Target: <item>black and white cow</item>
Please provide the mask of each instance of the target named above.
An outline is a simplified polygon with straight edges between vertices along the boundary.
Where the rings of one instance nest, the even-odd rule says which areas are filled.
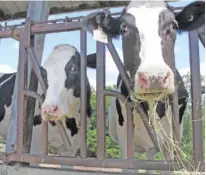
[[[172,157],[163,145],[167,137],[170,137],[170,133],[172,132],[171,123],[166,116],[171,105],[169,105],[164,100],[175,91],[174,78],[177,78],[178,84],[178,93],[179,113],[180,117],[179,122],[182,126],[182,120],[185,109],[187,105],[187,101],[188,93],[185,88],[181,77],[178,71],[166,64],[165,60],[172,59],[174,52],[174,46],[176,38],[176,31],[187,31],[199,28],[204,24],[205,12],[205,2],[199,1],[187,5],[183,10],[178,13],[173,12],[166,2],[162,1],[131,1],[124,9],[120,17],[114,18],[110,15],[103,12],[96,12],[91,14],[84,18],[82,22],[83,27],[91,32],[91,28],[93,28],[93,35],[95,39],[105,42],[105,35],[109,41],[114,38],[122,37],[122,44],[124,64],[130,78],[130,81],[132,92],[128,92],[121,76],[118,77],[117,86],[119,91],[125,95],[131,97],[129,100],[140,100],[143,108],[146,113],[149,114],[152,123],[156,122],[159,129],[161,127],[159,123],[161,123],[165,133],[162,138],[158,137],[160,146],[162,146],[166,161]],[[126,110],[124,104],[119,99],[113,98],[110,108],[109,121],[109,132],[113,140],[120,143],[121,154],[122,158],[127,158],[127,123]],[[153,159],[156,153],[154,146],[138,113],[134,110],[134,134],[135,152],[140,153],[146,152],[149,159]],[[157,117],[153,117],[150,112],[154,107],[149,105],[157,101],[156,114]],[[174,71],[176,71],[176,76],[174,76]]]
[[[47,93],[44,101],[41,107],[37,102],[36,107],[33,125],[33,130],[32,143],[36,142],[36,139],[41,136],[38,136],[42,119],[47,120],[49,114],[54,120],[62,118],[63,120],[63,124],[66,129],[67,134],[70,140],[72,147],[67,150],[64,150],[63,143],[60,136],[54,121],[50,121],[48,129],[49,133],[48,136],[48,140],[49,146],[56,150],[59,155],[65,155],[73,157],[75,156],[77,151],[80,146],[80,104],[80,60],[81,62],[80,54],[76,48],[68,44],[62,44],[56,46],[51,53],[41,68],[41,73],[47,88]],[[14,88],[16,73],[12,73],[10,74],[3,74],[0,78],[0,134],[4,140],[7,138],[8,125],[9,123],[11,112],[11,106],[12,96]],[[91,91],[90,84],[87,77],[86,83],[87,83],[87,110],[88,126],[92,111],[90,101]],[[91,54],[87,56],[87,67],[94,68],[93,64],[96,60],[96,54]],[[43,94],[41,88],[38,88],[38,93]]]

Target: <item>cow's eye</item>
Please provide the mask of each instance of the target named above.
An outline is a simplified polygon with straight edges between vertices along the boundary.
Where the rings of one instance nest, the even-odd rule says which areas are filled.
[[[176,23],[174,22],[173,22],[165,28],[165,32],[163,33],[165,33],[165,37],[168,39],[171,39],[175,37],[175,31],[178,27]]]
[[[123,22],[120,26],[120,33],[123,34],[127,32],[128,28],[126,24],[124,23]]]
[[[73,65],[70,70],[72,72],[76,72],[77,70],[77,69],[76,65]]]
[[[178,25],[177,22],[172,22],[172,24],[171,24],[173,29],[176,29],[174,30],[178,29]]]

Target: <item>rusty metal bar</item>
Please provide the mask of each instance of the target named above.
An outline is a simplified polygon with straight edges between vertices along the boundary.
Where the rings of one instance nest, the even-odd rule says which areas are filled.
[[[81,124],[80,127],[80,145],[81,157],[83,158],[87,157],[87,109],[87,87],[86,83],[87,77],[87,71],[86,67],[87,63],[87,32],[82,29],[80,32],[80,41],[81,59],[81,63],[80,67],[81,67],[80,71],[81,77],[81,89],[80,111]]]
[[[32,97],[36,99],[41,103],[39,104],[42,104],[44,99],[43,100],[42,96],[37,93],[30,90],[24,90],[24,95]]]
[[[199,53],[199,49],[198,36],[197,31],[190,31],[188,35],[189,35],[189,41],[190,57],[190,61],[191,81],[191,89],[192,109],[192,116],[193,136],[193,156],[194,162],[196,167],[198,167],[199,162],[203,161],[203,146],[202,127],[202,123],[201,104],[201,93],[200,66]]]
[[[111,159],[99,160],[94,158],[76,159],[66,157],[54,156],[41,156],[22,154],[23,155],[13,154],[9,154],[7,158],[8,161],[17,161],[35,163],[56,164],[74,166],[82,166],[93,167],[114,168],[122,168],[135,169],[156,170],[166,170],[177,171],[177,170],[182,168],[179,164],[171,161],[162,161],[154,160],[156,161],[146,160],[131,160]]]
[[[131,160],[134,159],[134,134],[133,119],[131,107],[133,107],[126,102],[126,98],[120,93],[115,91],[109,90],[104,90],[105,97],[106,96],[113,96],[118,98],[124,103],[125,103],[127,111],[127,158]]]
[[[128,91],[130,92],[131,90],[129,83],[129,78],[119,56],[112,42],[108,42],[107,47],[110,52],[115,63],[119,71],[126,86]],[[141,106],[138,106],[136,109],[140,115],[147,130],[147,131],[150,136],[157,151],[160,151],[157,139],[156,133],[152,126],[149,125],[148,121],[148,117],[146,113],[144,111]]]
[[[41,75],[40,66],[37,60],[36,55],[33,48],[28,48],[27,50],[30,56],[30,59],[32,63],[32,67],[34,71],[34,72],[36,75],[38,79],[44,94],[45,94],[46,97],[46,93],[47,89],[44,83],[43,79]]]
[[[33,70],[35,74],[38,79],[44,94],[45,94],[46,97],[46,90],[47,90],[42,77],[41,75],[40,66],[37,60],[36,55],[33,49],[34,48],[28,47],[27,50],[28,54],[29,52],[30,57],[29,57],[31,61]],[[40,132],[42,137],[40,138],[41,142],[40,143],[41,147],[40,152],[42,155],[47,155],[48,153],[48,122],[43,120],[41,121],[41,125]]]
[[[149,119],[147,115],[145,113],[142,107],[138,106],[137,105],[136,109],[140,115],[141,118],[148,133],[152,141],[157,152],[161,151],[160,150],[159,143],[158,145],[157,135],[153,127],[154,126],[149,125]]]
[[[59,32],[70,31],[79,30],[81,29],[80,24],[78,21],[66,22],[64,23],[48,24],[48,22],[55,22],[55,20],[51,20],[53,21],[45,21],[43,25],[42,23],[44,22],[37,23],[33,26],[32,26],[31,30],[31,34],[41,34],[52,33]],[[20,34],[20,28],[11,28],[13,29],[0,30],[0,38],[11,38],[14,36],[19,36]],[[169,6],[174,10],[181,10],[184,8],[182,7],[175,7]],[[115,16],[121,15],[122,12],[116,12],[118,13],[113,13],[110,15]],[[85,17],[83,16],[79,16],[81,17],[74,17],[75,20],[80,20]],[[20,25],[16,25],[13,27],[17,27]],[[56,20],[57,22],[59,21],[57,20]],[[22,27],[24,27],[23,25]]]
[[[41,135],[40,140],[40,154],[43,155],[47,155],[48,153],[48,122],[43,120],[41,120],[41,126],[40,131]]]
[[[126,100],[126,97],[119,92],[112,90],[104,90],[104,91],[105,96],[110,96],[118,98],[123,102],[127,101]],[[125,103],[126,107],[126,108],[130,109],[129,108],[131,109],[133,106],[134,105],[133,102],[129,102]]]
[[[132,109],[127,106],[129,105],[126,105],[127,113],[127,159],[131,160],[134,159],[134,131],[133,116]],[[120,73],[122,72],[123,76],[122,76],[128,90],[130,90],[131,89],[129,85],[129,79],[128,75],[125,70],[123,64],[121,64],[121,61],[115,48],[112,42],[110,40],[107,45],[106,43],[108,49],[110,52],[112,56],[114,61],[118,68]],[[109,14],[110,14],[110,10],[108,9],[104,9],[104,13]],[[108,94],[112,95],[111,92],[113,91],[104,91]],[[127,101],[125,98],[125,101],[122,102],[127,104]]]
[[[18,105],[17,110],[18,108],[17,121],[17,125],[18,123],[17,130],[17,153],[21,154],[23,151],[23,133],[24,109],[23,110],[24,102],[24,72],[25,68],[26,52],[24,40],[24,29],[22,29],[21,32],[20,38],[19,55],[18,70],[17,75],[18,73],[18,92],[17,97]]]
[[[174,42],[170,41],[172,42],[167,42],[163,43],[167,46],[165,46],[165,58],[164,60],[172,70],[174,75],[174,77],[175,91],[169,97],[169,99],[171,103],[172,117],[171,116],[172,122],[172,131],[173,129],[172,137],[174,138],[172,138],[175,142],[177,146],[179,146],[180,136],[179,118],[179,114],[178,99],[178,85],[177,81],[178,73],[175,64],[175,59],[174,46]],[[174,155],[179,155],[179,152],[176,146],[171,148],[174,150]]]
[[[105,135],[105,100],[104,96],[105,82],[105,44],[97,41],[96,43],[97,57],[97,61],[96,59],[97,64],[96,83],[96,93],[97,119],[97,159],[100,160],[104,160],[105,158],[105,146],[106,142]]]
[[[79,30],[81,29],[80,23],[79,21],[76,21],[72,22],[65,23],[49,24],[43,24],[35,25],[31,26],[31,33],[32,35],[39,34],[45,34],[52,33],[65,32]],[[17,28],[12,30],[11,29],[7,30],[4,30],[0,31],[0,38],[10,38],[14,35],[19,35],[20,33],[21,28]]]
[[[106,44],[109,51],[110,52],[113,59],[119,71],[126,86],[128,91],[130,92],[131,88],[130,89],[129,77],[122,63],[121,64],[121,60],[112,42],[110,41]]]
[[[67,149],[71,147],[72,146],[70,141],[68,137],[64,127],[61,121],[57,121],[55,122],[61,137],[64,144],[65,149]]]
[[[176,145],[179,147],[180,139],[180,130],[179,115],[178,98],[178,86],[177,77],[178,77],[177,73],[177,69],[173,69],[174,77],[175,90],[172,95],[169,96],[169,99],[171,103],[172,115],[172,125],[173,135],[173,139]],[[166,60],[165,60],[168,65],[173,68],[176,68],[175,62],[175,58],[174,47],[173,43],[170,45],[171,42],[169,42],[167,46],[168,47]],[[172,147],[174,154],[175,158],[179,157],[177,155],[181,156],[181,155],[177,147]]]

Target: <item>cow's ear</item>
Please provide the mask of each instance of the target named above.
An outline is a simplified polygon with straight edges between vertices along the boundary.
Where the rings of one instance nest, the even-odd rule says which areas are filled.
[[[111,15],[103,13],[104,12],[94,12],[85,17],[81,22],[83,28],[84,28],[91,33],[93,33],[93,38],[96,40],[106,43],[113,38],[116,38],[120,36],[122,31],[121,30],[121,22],[119,18],[113,18]]]
[[[87,67],[94,68],[95,70],[96,66],[96,53],[91,54],[87,55]]]
[[[187,31],[198,29],[200,27],[204,24],[205,24],[205,2],[203,1],[196,1],[189,4],[186,7],[185,6],[181,12],[175,14],[176,21],[178,22],[178,27],[180,30]]]

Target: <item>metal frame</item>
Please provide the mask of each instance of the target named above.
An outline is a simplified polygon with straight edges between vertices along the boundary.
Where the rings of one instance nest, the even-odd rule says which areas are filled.
[[[7,29],[0,31],[0,38],[9,38],[14,36],[19,36],[20,44],[19,50],[18,85],[18,106],[17,151],[9,154],[1,152],[0,156],[1,160],[8,162],[12,161],[21,162],[58,164],[74,166],[90,166],[114,168],[128,168],[135,169],[158,170],[175,170],[173,165],[177,165],[177,162],[173,161],[168,161],[165,165],[165,161],[134,160],[133,133],[133,124],[131,107],[133,107],[133,103],[126,103],[128,122],[128,132],[127,130],[128,137],[127,144],[128,148],[127,152],[128,160],[119,160],[105,159],[105,96],[114,96],[124,101],[127,99],[121,93],[105,89],[105,43],[96,42],[97,50],[97,90],[96,94],[97,104],[97,159],[93,159],[87,158],[86,152],[87,148],[86,143],[86,98],[85,88],[81,88],[81,129],[81,159],[51,156],[47,156],[48,136],[48,122],[42,122],[41,127],[41,133],[44,137],[41,141],[41,155],[37,156],[23,153],[23,133],[24,112],[23,105],[25,96],[30,96],[36,98],[42,103],[43,99],[37,93],[25,89],[24,85],[25,83],[25,69],[27,65],[25,64],[29,53],[34,72],[38,79],[45,94],[46,94],[46,88],[43,82],[40,71],[40,67],[36,59],[35,53],[32,47],[32,35],[80,30],[81,44],[81,86],[86,88],[86,83],[85,79],[86,75],[86,32],[81,28],[79,20],[77,21],[70,20],[65,22],[53,24],[48,24],[48,22],[36,24],[33,25],[28,17],[23,28]],[[192,32],[189,32],[190,55],[192,78],[192,99],[199,102],[201,97],[201,89],[199,76],[200,72],[199,63],[199,56],[197,43],[198,37],[196,31]],[[193,136],[195,140],[194,145],[194,154],[195,166],[199,163],[204,164],[202,157],[203,154],[201,136],[201,119],[197,122],[193,122]],[[128,90],[130,90],[129,85],[128,76],[118,55],[112,42],[109,42],[106,46],[110,52],[118,69],[124,80]],[[154,144],[158,147],[155,143],[155,139],[153,129],[148,125],[146,113],[139,107],[137,109],[141,116]],[[65,146],[69,147],[70,143],[61,122],[56,123]],[[193,121],[201,118],[200,106],[193,102],[193,114]],[[178,114],[177,109],[173,106],[173,113]],[[194,80],[194,72],[199,75]],[[178,116],[174,118],[178,121]],[[174,59],[171,64],[174,64]]]

